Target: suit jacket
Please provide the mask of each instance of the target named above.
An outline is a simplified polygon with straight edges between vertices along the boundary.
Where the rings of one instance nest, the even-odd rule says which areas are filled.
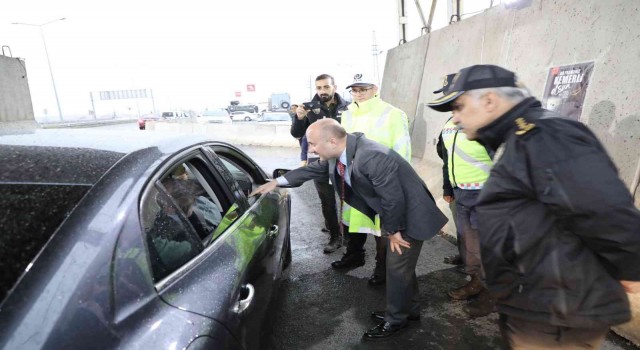
[[[383,232],[392,234],[399,231],[416,240],[427,240],[436,235],[448,220],[436,205],[432,195],[422,180],[408,162],[395,152],[387,147],[368,139],[361,133],[347,134],[346,154],[348,171],[351,182],[352,193],[344,198],[347,203],[358,210],[369,215],[374,212],[380,215]],[[336,173],[336,158],[325,161],[316,162],[291,171],[284,175],[291,187],[296,187],[311,179],[330,177],[337,192],[341,194],[341,178]]]

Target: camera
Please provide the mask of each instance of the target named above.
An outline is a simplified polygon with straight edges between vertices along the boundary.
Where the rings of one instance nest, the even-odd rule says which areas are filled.
[[[321,107],[321,102],[319,101],[313,101],[309,102],[304,102],[303,105],[303,109],[308,110],[316,109],[320,109]]]

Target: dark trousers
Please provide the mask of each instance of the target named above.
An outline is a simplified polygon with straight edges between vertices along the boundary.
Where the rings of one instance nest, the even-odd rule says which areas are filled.
[[[351,232],[347,233],[349,229],[349,226],[344,226],[345,235],[349,234],[349,241],[348,241],[346,254],[361,253],[365,253],[364,246],[366,242],[368,234]],[[387,250],[386,252],[387,239],[385,238],[375,236],[376,244],[376,265],[374,273],[380,276],[384,276],[386,268],[386,260]]]
[[[542,323],[529,321],[521,318],[500,314],[499,324],[501,333],[508,349],[516,350],[571,349],[599,349],[607,334],[610,329],[588,329],[563,327]]]
[[[477,228],[477,214],[474,208],[481,190],[462,190],[454,187],[454,195],[456,206],[456,226],[458,233],[458,242],[462,244],[463,249],[461,250],[466,272],[471,275],[477,275],[482,278],[484,274],[482,269],[479,236]]]
[[[322,212],[324,219],[325,226],[329,231],[332,237],[340,237],[340,228],[338,222],[338,217],[334,187],[329,183],[328,179],[315,179],[314,183],[320,199]]]
[[[386,298],[387,302],[386,309],[385,321],[397,326],[404,325],[407,321],[409,316],[420,315],[419,291],[417,279],[415,271],[417,263],[422,247],[423,241],[415,240],[408,236],[403,234],[403,239],[409,242],[411,246],[409,249],[402,247],[402,255],[390,251],[390,245],[387,243],[386,280]]]

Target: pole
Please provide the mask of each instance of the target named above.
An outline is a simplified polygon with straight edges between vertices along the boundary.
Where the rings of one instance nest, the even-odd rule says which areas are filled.
[[[60,121],[63,121],[63,115],[62,113],[58,95],[55,82],[49,57],[46,43],[44,33],[43,26],[38,26],[40,27],[41,35],[43,42],[46,57],[49,69],[53,87],[58,110],[59,113],[59,117]]]
[[[93,96],[93,92],[90,92],[90,97],[92,105],[92,108],[94,120],[97,119],[97,114],[95,108],[94,100]]]
[[[378,57],[379,53],[377,44],[376,39],[376,33],[377,32],[373,31],[373,37],[372,52],[374,63],[373,61],[374,67],[374,73],[376,80],[376,84],[379,88],[380,87],[379,68],[379,64]]]
[[[405,1],[403,0],[398,0],[398,7],[399,29],[399,34],[400,38],[399,41],[399,45],[406,43],[406,26],[408,22],[408,17],[407,19],[406,12]]]
[[[153,90],[152,89],[148,89],[150,90],[151,99],[152,101],[153,113],[157,113],[156,110],[155,102],[153,94]]]
[[[41,37],[44,45],[45,53],[51,78],[58,111],[59,113],[59,117],[60,121],[63,121],[63,115],[62,113],[58,95],[51,64],[50,61],[43,28],[45,25],[60,21],[67,19],[63,17],[63,18],[56,19],[42,24],[35,24],[21,23],[15,22],[11,24],[14,24],[40,27]]]

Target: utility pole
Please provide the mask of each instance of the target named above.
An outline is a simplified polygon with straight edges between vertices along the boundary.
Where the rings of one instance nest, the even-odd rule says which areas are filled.
[[[374,70],[374,76],[376,79],[376,85],[380,87],[379,68],[379,64],[378,57],[381,51],[378,50],[378,48],[376,40],[376,33],[377,32],[373,31],[373,38],[372,51]]]
[[[39,27],[45,51],[45,53],[48,65],[52,83],[55,97],[59,114],[60,121],[63,121],[63,117],[56,87],[53,73],[49,57],[46,43],[44,33],[43,27],[49,24],[56,22],[65,20],[67,18],[60,18],[41,24],[34,24],[15,22],[11,24],[18,25],[23,25]]]
[[[90,96],[92,107],[93,115],[94,119],[97,119],[97,115],[96,113],[94,100],[93,96],[93,92],[90,92]]]

